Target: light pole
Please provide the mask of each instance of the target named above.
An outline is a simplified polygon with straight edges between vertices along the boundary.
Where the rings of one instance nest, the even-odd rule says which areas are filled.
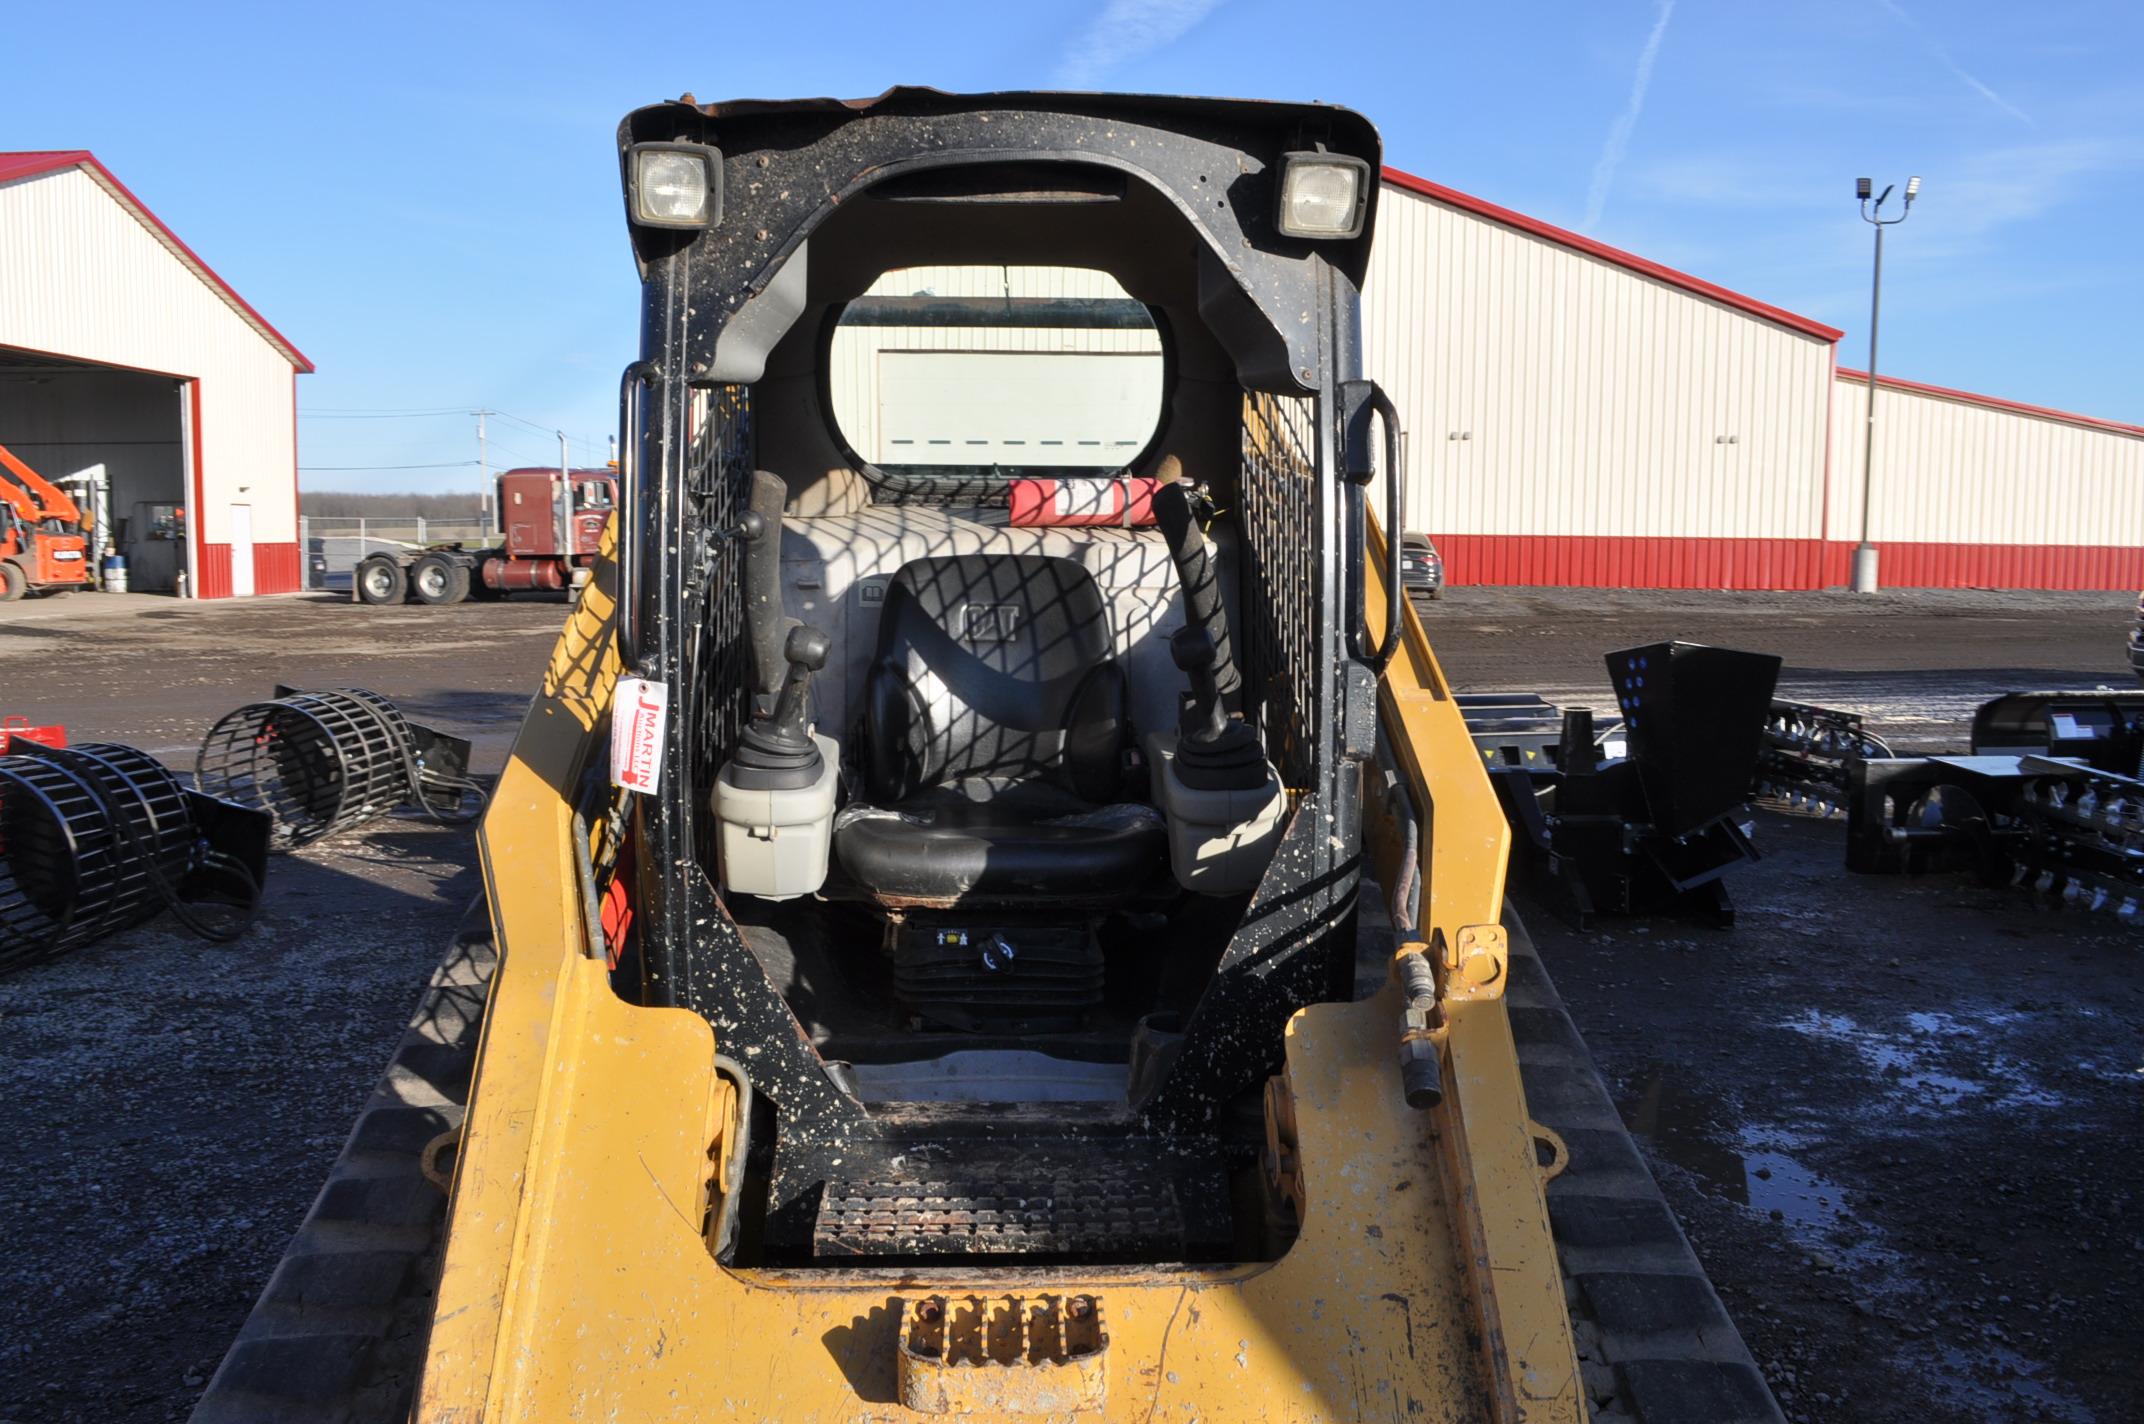
[[[1867,396],[1865,418],[1863,483],[1860,539],[1852,558],[1851,587],[1857,593],[1874,593],[1878,587],[1878,550],[1869,537],[1874,483],[1873,464],[1883,241],[1886,227],[1905,221],[1922,182],[1918,175],[1909,178],[1905,188],[1902,209],[1896,217],[1884,219],[1882,209],[1894,189],[1889,185],[1872,200],[1872,181],[1865,177],[1857,179],[1856,192],[1863,220],[1875,229]]]
[[[479,450],[480,482],[480,540],[488,542],[492,530],[491,505],[493,491],[488,466],[488,451],[485,418],[493,412],[483,409],[474,411],[476,422],[476,433]]]

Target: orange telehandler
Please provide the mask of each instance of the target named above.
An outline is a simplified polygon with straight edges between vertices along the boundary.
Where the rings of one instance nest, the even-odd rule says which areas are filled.
[[[90,585],[87,539],[80,525],[80,511],[73,499],[0,444],[0,602],[16,601],[31,592],[59,592]]]

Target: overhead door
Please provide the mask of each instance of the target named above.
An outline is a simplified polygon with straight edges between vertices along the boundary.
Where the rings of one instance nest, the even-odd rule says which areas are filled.
[[[1118,467],[1135,457],[1155,428],[1159,353],[923,351],[891,350],[879,352],[879,448],[873,459],[884,464]]]

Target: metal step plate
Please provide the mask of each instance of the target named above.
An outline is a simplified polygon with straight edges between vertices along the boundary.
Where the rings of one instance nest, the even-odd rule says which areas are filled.
[[[1069,1259],[1195,1260],[1227,1255],[1231,1240],[1227,1178],[1219,1159],[1178,1159],[1154,1141],[1071,1139],[1018,1145],[963,1142],[952,1153],[903,1153],[850,1177],[825,1183],[812,1240],[814,1256],[938,1258],[989,1255]]]

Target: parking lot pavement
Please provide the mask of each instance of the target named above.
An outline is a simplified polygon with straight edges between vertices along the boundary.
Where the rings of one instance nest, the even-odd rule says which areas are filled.
[[[1850,879],[1838,866],[1837,825],[1764,816],[1758,836],[1768,858],[1735,879],[1743,923],[1726,934],[1663,923],[1576,936],[1543,910],[1529,916],[1542,952],[1707,1264],[1794,1415],[1823,1420],[2144,1418],[2124,1348],[2144,1244],[2134,1228],[2140,997],[2136,935],[1959,882]],[[205,946],[162,921],[0,981],[0,1323],[0,1420],[158,1421],[184,1415],[265,1282],[478,886],[470,832],[393,818],[275,863],[262,922],[237,946]],[[372,687],[420,721],[473,740],[478,774],[497,772],[566,610],[559,600],[373,609],[319,594],[202,605],[144,596],[74,595],[0,607],[0,713],[66,723],[75,739],[129,741],[185,768],[210,722],[276,685]],[[1432,639],[1457,685],[1607,704],[1604,651],[1672,636],[1784,654],[1783,691],[1869,710],[1881,731],[1955,746],[1978,699],[2016,686],[2126,684],[2127,594],[1794,595],[1455,589],[1425,610]]]
[[[1674,638],[1782,655],[1779,695],[1861,713],[1900,750],[1961,746],[1975,707],[2005,690],[2136,686],[2124,642],[2137,614],[2134,593],[1900,590],[1876,594],[1457,588],[1417,606],[1447,674],[1460,691],[1534,691],[1560,704],[1613,708],[1602,655],[1616,649]]]
[[[477,772],[496,773],[568,609],[560,595],[537,595],[443,607],[371,607],[326,593],[191,603],[152,595],[73,594],[0,607],[0,713],[65,724],[76,741],[113,740],[138,746],[173,765],[190,768],[202,737],[217,718],[244,703],[268,698],[278,683],[300,688],[363,686],[391,698],[412,719],[473,741]]]

